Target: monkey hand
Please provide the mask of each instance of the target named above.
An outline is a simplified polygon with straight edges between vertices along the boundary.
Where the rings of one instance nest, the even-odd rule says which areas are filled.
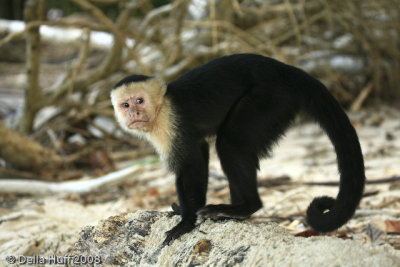
[[[167,236],[163,243],[162,244],[162,248],[166,246],[167,245],[171,245],[175,239],[179,238],[182,235],[189,232],[194,229],[195,225],[194,222],[189,222],[185,220],[183,220],[180,222],[174,227],[170,230],[166,232]]]

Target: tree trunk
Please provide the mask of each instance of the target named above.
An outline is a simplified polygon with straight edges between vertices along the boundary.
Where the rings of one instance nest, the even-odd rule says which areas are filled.
[[[43,98],[39,85],[40,55],[40,38],[39,27],[32,27],[27,31],[26,53],[27,63],[26,61],[27,81],[27,87],[25,93],[25,102],[23,112],[18,124],[18,131],[24,134],[29,134],[32,130],[34,121],[36,114],[42,106]],[[45,4],[45,0],[27,0],[24,11],[26,23],[37,20],[41,20],[43,17],[44,8]]]

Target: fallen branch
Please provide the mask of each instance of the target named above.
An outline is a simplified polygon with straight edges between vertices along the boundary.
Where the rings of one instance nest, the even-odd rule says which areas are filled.
[[[112,35],[107,32],[108,28],[101,24],[90,22],[75,22],[73,23],[61,20],[59,21],[39,21],[37,20],[26,23],[22,21],[9,21],[0,19],[0,32],[9,32],[7,36],[0,40],[0,47],[1,47],[15,39],[22,38],[30,29],[40,26],[44,31],[40,30],[41,39],[45,40],[47,42],[65,44],[75,43],[77,39],[81,36],[83,31],[82,28],[89,28],[93,36],[91,43],[91,46],[102,49],[109,49],[112,45]],[[105,39],[110,40],[109,42],[105,42]],[[15,25],[13,26],[6,27],[9,25]]]
[[[4,159],[9,164],[16,169],[24,171],[30,171],[36,174],[40,174],[44,170],[48,171],[57,169],[63,165],[64,159],[56,153],[56,151],[44,147],[39,143],[15,131],[11,130],[2,123],[0,121],[0,158]]]
[[[62,182],[50,182],[36,181],[17,179],[0,179],[0,193],[24,193],[36,195],[59,193],[87,193],[105,186],[109,186],[119,184],[128,179],[143,172],[145,169],[142,165],[137,165],[132,167],[126,168],[94,179],[74,181]]]

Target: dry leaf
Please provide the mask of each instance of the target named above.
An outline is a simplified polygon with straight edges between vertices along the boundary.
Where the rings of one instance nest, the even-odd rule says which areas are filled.
[[[309,238],[307,237],[318,236],[322,234],[318,233],[311,229],[309,229],[304,231],[303,231],[295,235],[295,236]]]
[[[389,233],[394,233],[399,234],[400,232],[400,220],[387,220],[385,221],[386,225],[386,232]]]
[[[157,187],[153,187],[149,190],[148,195],[150,197],[159,197],[159,195],[160,195],[158,190]]]

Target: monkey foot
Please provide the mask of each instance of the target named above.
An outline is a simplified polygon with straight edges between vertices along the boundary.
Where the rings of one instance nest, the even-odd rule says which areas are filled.
[[[188,223],[184,221],[182,221],[179,223],[174,227],[170,230],[166,232],[167,236],[163,243],[162,242],[162,247],[164,247],[167,245],[171,245],[175,239],[177,239],[184,234],[189,232],[194,229],[195,226],[194,223]]]
[[[213,220],[217,220],[234,219],[243,220],[249,218],[251,214],[245,213],[244,215],[243,213],[239,206],[220,204],[222,205],[208,205],[202,208],[197,211],[197,215],[198,215],[203,218],[209,218]]]

